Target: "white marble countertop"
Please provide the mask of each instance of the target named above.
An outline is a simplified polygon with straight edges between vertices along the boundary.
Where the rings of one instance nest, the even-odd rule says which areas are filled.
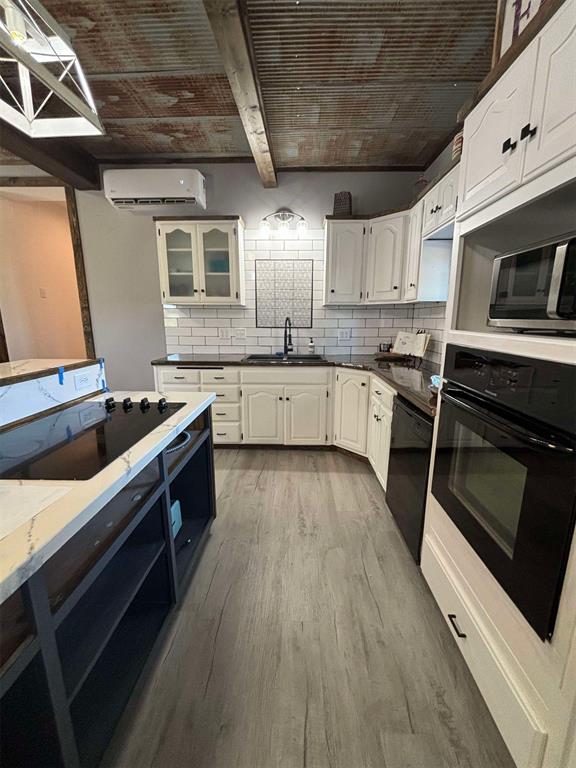
[[[80,481],[0,480],[0,500],[3,522],[0,532],[0,604],[35,572],[65,543],[79,530],[155,456],[163,450],[180,432],[215,400],[214,393],[170,392],[170,401],[186,403],[182,408],[92,478]],[[113,396],[117,401],[129,396],[136,402],[146,396],[152,401],[159,399],[159,392],[126,392],[103,393],[90,399],[97,401]]]
[[[0,387],[2,384],[2,380],[20,376],[39,374],[45,371],[61,367],[65,367],[85,363],[88,365],[97,361],[80,358],[78,359],[24,359],[0,363]]]

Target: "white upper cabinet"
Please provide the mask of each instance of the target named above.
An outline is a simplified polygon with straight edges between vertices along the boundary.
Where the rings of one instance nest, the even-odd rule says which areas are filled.
[[[519,139],[526,141],[526,155],[524,176],[527,180],[574,155],[576,151],[576,1],[565,4],[550,21],[541,34],[532,102],[530,122],[522,126]]]
[[[420,200],[411,210],[409,215],[408,226],[407,244],[403,282],[403,299],[409,301],[416,300],[418,295],[418,287],[420,264],[420,259],[422,244],[422,224],[424,205],[424,200]]]
[[[454,219],[456,211],[458,192],[458,183],[460,166],[456,165],[437,184],[438,191],[437,200],[437,217],[436,226],[440,227]]]
[[[402,272],[405,249],[405,235],[407,215],[401,214],[382,218],[371,223],[370,228],[366,276],[366,301],[370,303],[378,303],[401,300]]]
[[[521,183],[524,146],[520,139],[520,128],[530,120],[530,98],[536,66],[536,46],[529,46],[465,119],[461,168],[462,175],[460,213],[467,213],[512,190]]]
[[[438,199],[438,185],[435,185],[423,198],[422,232],[425,234],[432,231],[436,228]]]
[[[460,193],[459,216],[465,217],[524,184],[542,176],[542,182],[527,190],[525,202],[552,189],[566,177],[573,178],[573,171],[545,178],[546,172],[576,155],[576,0],[568,0],[470,113],[465,120]]]
[[[357,303],[361,301],[364,248],[364,239],[366,224],[362,221],[341,221],[327,220],[326,225],[325,258],[325,304],[338,304]]]
[[[366,454],[367,432],[367,419],[370,376],[366,374],[339,369],[336,376],[334,427],[335,425],[335,444],[361,454]]]
[[[242,226],[240,221],[228,221],[198,222],[181,220],[172,222],[157,222],[156,226],[162,297],[163,303],[186,304],[241,304],[243,299],[243,257]]]
[[[299,386],[286,386],[284,390],[285,404],[285,444],[304,445],[325,445],[327,438],[327,386],[313,385],[301,385]]]

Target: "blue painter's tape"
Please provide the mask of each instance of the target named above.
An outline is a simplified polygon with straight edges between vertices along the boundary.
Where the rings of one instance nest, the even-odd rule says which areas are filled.
[[[73,434],[71,429],[69,425],[67,425],[66,428],[67,437],[70,442],[73,438]]]
[[[104,365],[104,358],[99,358],[98,361],[100,369],[101,370],[103,369]]]
[[[62,385],[64,384],[64,367],[59,367],[58,370],[58,376],[59,384]]]
[[[106,383],[106,382],[103,378],[102,380],[102,391],[107,392],[111,391],[110,390]]]

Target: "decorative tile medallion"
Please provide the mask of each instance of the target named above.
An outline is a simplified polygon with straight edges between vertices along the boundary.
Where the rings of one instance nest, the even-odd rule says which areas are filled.
[[[313,260],[263,260],[255,260],[256,280],[256,327],[280,328],[284,326],[285,317],[290,316],[294,328],[312,328]]]

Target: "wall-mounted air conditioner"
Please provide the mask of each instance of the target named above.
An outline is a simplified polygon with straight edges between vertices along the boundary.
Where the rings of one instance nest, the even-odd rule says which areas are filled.
[[[188,206],[206,209],[206,193],[205,178],[198,170],[180,167],[165,167],[167,168],[109,169],[103,172],[104,191],[107,199],[115,208],[137,212],[155,213],[158,209],[171,210],[175,206]]]

